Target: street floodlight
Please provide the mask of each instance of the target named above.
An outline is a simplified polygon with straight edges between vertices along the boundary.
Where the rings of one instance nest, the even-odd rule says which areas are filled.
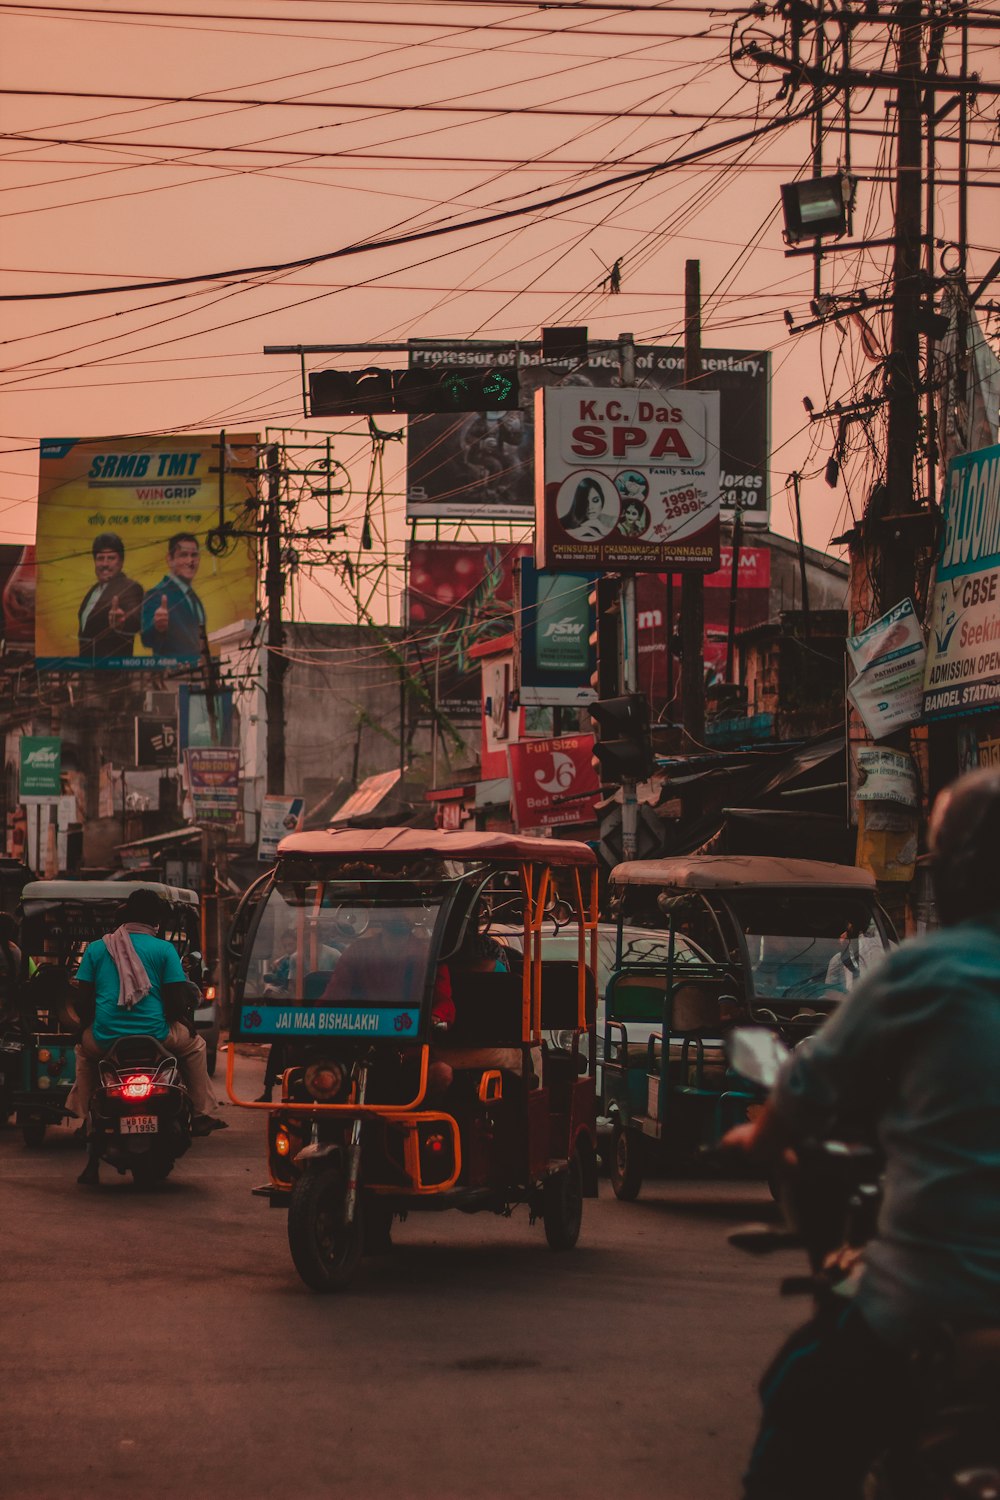
[[[786,243],[794,245],[806,239],[843,236],[847,231],[849,207],[853,196],[854,180],[847,173],[839,172],[834,175],[781,185],[782,204],[785,224],[784,235]]]

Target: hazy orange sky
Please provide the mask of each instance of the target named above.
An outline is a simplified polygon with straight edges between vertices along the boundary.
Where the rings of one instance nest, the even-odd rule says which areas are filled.
[[[0,154],[0,293],[49,293],[215,273],[217,280],[107,296],[5,303],[0,512],[7,541],[33,538],[38,438],[135,432],[330,427],[302,419],[298,363],[261,354],[265,344],[396,341],[412,336],[534,339],[543,324],[582,323],[599,339],[630,330],[640,342],[680,343],[685,259],[701,259],[705,346],[774,350],[772,525],[790,534],[789,473],[801,471],[806,540],[821,547],[861,509],[868,469],[861,455],[834,491],[822,479],[833,436],[827,424],[810,426],[801,400],[847,399],[871,368],[850,322],[791,339],[781,312],[808,320],[812,262],[783,255],[778,189],[809,162],[809,127],[798,124],[643,180],[601,189],[615,173],[730,140],[806,101],[778,101],[779,76],[729,64],[730,37],[745,9],[728,5],[530,5],[317,0],[178,0],[177,8],[3,6],[3,148]],[[892,205],[883,128],[887,95],[857,96],[851,152],[858,181],[856,231],[884,235]],[[598,190],[578,201],[496,225],[286,271],[233,279],[217,273],[313,256],[423,226],[463,221],[592,184]],[[996,254],[996,96],[979,102],[969,225],[972,279],[985,273]],[[884,289],[887,250],[829,257],[823,290]],[[350,544],[356,547],[368,447],[344,438],[335,449],[351,471]],[[941,144],[938,233],[956,236],[955,146]],[[389,526],[398,560],[404,533],[400,449],[389,451]],[[313,617],[347,618],[339,592],[321,574],[301,605]],[[996,31],[973,33],[971,67],[997,81]],[[889,28],[867,27],[857,63],[881,65]],[[825,162],[831,170],[845,151],[840,116],[830,104]],[[622,261],[622,293],[613,297],[601,286],[614,260]],[[877,338],[887,331],[879,312],[870,319]],[[979,9],[1000,16],[1000,0]]]

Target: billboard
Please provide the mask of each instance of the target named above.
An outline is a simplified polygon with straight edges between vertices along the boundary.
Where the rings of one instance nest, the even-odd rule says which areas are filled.
[[[34,654],[35,624],[36,563],[34,545],[2,544],[0,548],[0,631],[3,639],[3,650],[8,653]]]
[[[512,543],[408,542],[407,608],[410,665],[423,685],[428,700],[436,703],[439,710],[452,719],[479,724],[481,711],[481,664],[469,654],[472,647],[513,630],[513,567],[516,558],[530,554],[530,543]]]
[[[672,611],[669,634],[676,647],[673,668],[673,692],[679,691],[680,673],[679,641],[681,602],[681,575],[673,575],[672,591],[668,593],[667,574],[642,573],[636,582],[639,686],[657,709],[670,697],[667,657],[668,633],[666,626],[668,603]],[[726,664],[732,579],[732,547],[724,544],[720,549],[719,569],[704,575],[704,626],[703,659],[706,672],[722,678]],[[740,549],[736,598],[736,632],[767,622],[770,616],[771,584],[771,554],[767,544],[744,544]]]
[[[600,790],[593,760],[593,737],[590,733],[555,738],[527,740],[511,745],[508,752],[510,765],[513,810],[517,830],[538,829],[575,824],[586,824],[595,821],[595,806]]]
[[[216,555],[221,501],[224,518],[238,530],[247,531],[247,507],[256,500],[257,440],[254,435],[193,435],[96,439],[42,439],[40,455],[37,555],[36,661],[41,670],[169,668],[197,663],[204,655],[210,632],[255,614],[256,558],[246,538],[235,539]]]
[[[587,365],[542,364],[540,344],[525,344],[504,351],[470,341],[411,349],[410,367],[444,368],[471,365],[517,367],[521,391],[520,411],[412,416],[407,429],[407,519],[412,520],[452,517],[493,521],[509,519],[530,524],[534,516],[534,392],[541,387],[583,388],[616,386],[619,366],[616,349],[593,350]],[[741,508],[744,526],[769,524],[770,352],[708,349],[702,351],[703,372],[697,389],[720,392],[719,486],[723,520],[731,520],[735,505]],[[684,354],[681,347],[636,345],[637,383],[644,396],[653,399],[683,382]]]
[[[529,557],[521,559],[515,571],[515,666],[518,701],[522,706],[577,706],[589,704],[597,694],[589,681],[597,666],[596,649],[590,638],[597,628],[590,599],[595,574],[549,573],[537,570]]]
[[[720,521],[719,480],[719,395],[714,392],[670,391],[654,399],[639,389],[601,387],[589,389],[547,389],[536,392],[536,563],[553,571],[654,570],[665,567],[705,571],[718,566]]]
[[[949,465],[947,487],[943,502],[944,522],[929,613],[930,625],[923,705],[925,717],[938,718],[996,708],[1000,702],[1000,446],[996,445],[954,458]]]

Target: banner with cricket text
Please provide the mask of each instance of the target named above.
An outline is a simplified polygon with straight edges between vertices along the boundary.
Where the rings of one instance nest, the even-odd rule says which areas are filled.
[[[37,545],[36,658],[40,670],[84,670],[159,669],[195,664],[204,658],[210,633],[255,614],[256,561],[247,537],[226,538],[219,530],[220,520],[238,532],[252,531],[257,493],[257,436],[192,434],[98,439],[42,439],[40,457]]]

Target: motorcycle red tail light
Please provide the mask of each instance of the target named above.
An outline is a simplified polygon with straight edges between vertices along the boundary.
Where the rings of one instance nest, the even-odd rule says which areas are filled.
[[[147,1074],[136,1074],[128,1077],[123,1081],[122,1093],[125,1097],[135,1099],[148,1097],[152,1093],[153,1085],[151,1077]]]

